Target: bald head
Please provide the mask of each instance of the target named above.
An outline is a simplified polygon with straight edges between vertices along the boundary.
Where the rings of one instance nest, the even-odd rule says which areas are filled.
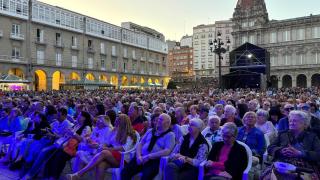
[[[171,118],[168,114],[164,113],[162,113],[159,117],[159,119],[157,123],[157,131],[161,132],[165,132],[166,131],[170,128],[171,122]]]

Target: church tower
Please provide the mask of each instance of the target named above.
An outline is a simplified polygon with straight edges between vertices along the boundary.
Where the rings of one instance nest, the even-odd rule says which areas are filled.
[[[264,0],[238,0],[233,16],[232,20],[234,25],[233,28],[233,35],[235,42],[235,46],[237,47],[246,42],[249,42],[253,44],[257,44],[261,43],[260,40],[260,34],[257,32],[253,33],[252,31],[256,31],[264,27],[268,24],[269,21],[268,14]]]

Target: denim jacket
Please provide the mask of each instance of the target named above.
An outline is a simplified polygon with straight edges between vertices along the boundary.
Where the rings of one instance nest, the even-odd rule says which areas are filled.
[[[252,128],[250,132],[246,133],[245,127],[240,127],[239,130],[238,134],[237,139],[238,140],[248,145],[252,151],[253,155],[257,156],[262,157],[266,149],[266,145],[263,132],[257,128],[256,127]]]

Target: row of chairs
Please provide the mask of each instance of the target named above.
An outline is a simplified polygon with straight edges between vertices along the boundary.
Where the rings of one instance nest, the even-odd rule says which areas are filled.
[[[135,148],[132,149],[132,150],[125,152],[121,152],[121,158],[120,167],[118,168],[113,168],[107,171],[110,173],[112,173],[112,180],[120,180],[121,178],[120,173],[121,175],[121,171],[124,167],[125,163],[124,164],[124,159],[125,155],[129,155],[131,159],[134,158],[135,154]],[[252,152],[250,148],[244,143],[239,141],[236,141],[245,148],[247,153],[248,161],[247,167],[243,173],[243,180],[249,180],[249,172],[252,166]],[[156,180],[162,180],[160,179],[166,180],[164,175],[165,171],[165,168],[169,161],[169,157],[167,155],[166,157],[162,157],[160,161],[159,171],[158,175],[153,179]],[[207,161],[205,161],[201,163],[199,167],[199,172],[198,179],[201,180],[204,178],[204,166],[206,162]],[[209,150],[211,150],[211,146],[210,145]],[[136,175],[139,176],[141,176],[141,174]],[[209,143],[208,143],[209,145],[211,144]]]
[[[135,147],[128,151],[119,153],[121,154],[120,168],[111,168],[107,170],[107,172],[112,174],[112,180],[120,180],[121,175],[121,172],[125,165],[125,156],[129,155],[130,159],[133,159],[135,155],[136,146],[140,140],[140,135],[136,131],[137,138],[137,142],[135,146]],[[250,148],[244,143],[237,141],[240,145],[244,146],[246,150],[248,158],[248,164],[243,174],[243,180],[245,180],[249,179],[249,172],[252,166],[252,152]],[[165,168],[169,160],[168,156],[164,157],[162,157],[160,161],[159,171],[158,175],[153,179],[158,180],[164,179]],[[197,179],[202,180],[204,176],[204,166],[206,162],[207,161],[200,163],[199,170],[199,175]],[[262,165],[263,163],[268,161],[268,155],[267,151],[266,151],[263,156],[263,160]],[[270,142],[268,136],[265,134],[266,145],[269,146]],[[207,143],[210,145],[209,150],[210,152],[211,148],[211,143],[209,142]],[[21,132],[14,134],[17,135],[21,133]],[[141,177],[141,174],[137,175]]]

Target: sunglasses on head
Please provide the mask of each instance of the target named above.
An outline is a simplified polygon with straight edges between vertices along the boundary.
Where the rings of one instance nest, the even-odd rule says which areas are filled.
[[[305,110],[309,110],[311,108],[307,106],[302,106],[304,107],[299,107],[299,109]]]

